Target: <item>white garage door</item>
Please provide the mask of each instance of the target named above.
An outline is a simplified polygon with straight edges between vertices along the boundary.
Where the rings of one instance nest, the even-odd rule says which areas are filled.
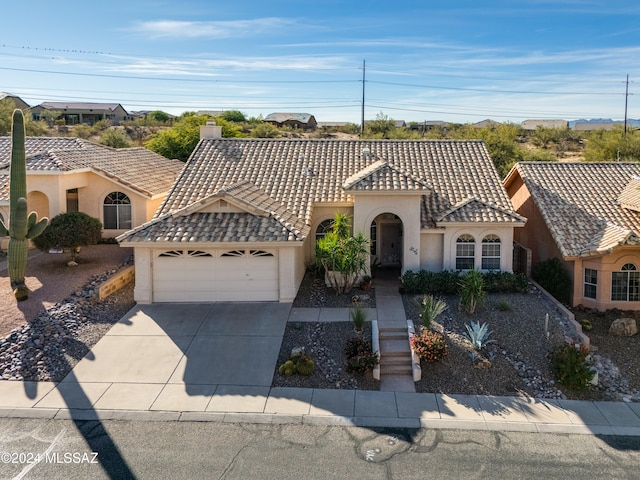
[[[153,302],[200,302],[223,301],[277,301],[279,297],[278,264],[275,252],[271,251],[246,249],[226,251],[222,250],[203,251],[199,250],[175,250],[160,252],[154,256],[153,271]]]

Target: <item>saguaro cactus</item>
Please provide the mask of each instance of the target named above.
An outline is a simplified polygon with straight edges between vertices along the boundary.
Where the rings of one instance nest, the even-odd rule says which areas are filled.
[[[36,212],[31,212],[27,217],[26,182],[26,163],[24,118],[21,110],[17,109],[13,111],[12,126],[12,147],[10,165],[10,224],[8,228],[0,218],[0,236],[10,235],[8,250],[8,270],[12,288],[17,301],[26,300],[29,292],[24,279],[26,271],[28,239],[35,238],[43,232],[47,225],[48,219],[43,217],[38,223]]]

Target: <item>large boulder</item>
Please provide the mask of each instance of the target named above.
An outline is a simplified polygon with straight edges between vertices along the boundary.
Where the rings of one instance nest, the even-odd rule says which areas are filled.
[[[637,324],[635,318],[620,318],[613,321],[611,325],[609,330],[609,334],[617,336],[632,336],[637,334]]]

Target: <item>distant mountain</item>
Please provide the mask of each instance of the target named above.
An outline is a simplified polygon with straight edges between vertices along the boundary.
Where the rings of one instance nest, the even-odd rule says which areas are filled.
[[[589,123],[618,123],[623,124],[624,122],[623,120],[619,120],[605,119],[599,118],[601,119],[583,119],[573,120],[569,121],[569,125],[572,129],[576,123],[580,122],[580,123],[584,122]],[[640,127],[640,119],[627,119],[627,124],[636,127]]]

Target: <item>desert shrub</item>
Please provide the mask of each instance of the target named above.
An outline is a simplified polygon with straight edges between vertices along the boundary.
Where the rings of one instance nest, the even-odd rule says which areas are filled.
[[[412,271],[408,271],[403,274],[402,279],[403,284],[406,293],[423,294],[433,294],[447,295],[457,293],[461,274],[459,271],[447,270],[440,272],[433,272],[425,270],[420,270],[416,272]]]
[[[477,307],[481,307],[484,303],[486,295],[486,292],[484,288],[484,278],[481,273],[476,270],[471,270],[463,276],[460,282],[460,307],[469,314],[473,314]]]
[[[425,270],[420,270],[416,272],[412,271],[405,272],[402,277],[403,286],[406,293],[415,294],[448,295],[457,294],[459,291],[459,284],[464,273],[459,271],[447,270],[440,272],[432,272]],[[492,293],[527,293],[528,281],[525,275],[499,271],[490,271],[481,274],[484,279],[486,291]]]
[[[587,361],[587,352],[572,345],[564,344],[554,350],[551,356],[552,370],[554,376],[558,382],[567,387],[579,390],[585,390],[595,375],[595,371],[591,369],[591,365]]]
[[[424,295],[421,302],[419,302],[420,314],[422,321],[423,327],[428,330],[435,319],[448,308],[446,303],[441,299],[437,298],[432,295]]]
[[[345,347],[346,365],[347,372],[352,373],[364,374],[368,370],[373,368],[378,362],[378,358],[377,353],[373,352],[371,345],[369,342],[360,337],[352,337],[347,342]]]
[[[571,280],[569,274],[559,259],[554,257],[539,263],[534,266],[532,270],[532,276],[539,284],[555,298],[561,302],[565,303],[569,303],[571,288]]]
[[[511,304],[507,299],[502,298],[501,297],[496,304],[496,308],[500,311],[507,312],[507,311],[511,311],[513,308]]]
[[[526,275],[521,273],[515,273],[499,271],[490,271],[482,274],[484,278],[485,286],[486,291],[490,293],[526,293],[529,285]]]
[[[419,358],[427,362],[435,362],[444,358],[448,353],[448,345],[443,335],[423,328],[422,331],[418,334],[413,335],[410,340],[411,346]]]
[[[80,246],[95,245],[100,239],[102,232],[102,225],[99,220],[81,212],[67,212],[55,216],[41,235],[32,240],[35,246],[42,251],[47,251],[53,248],[59,248],[76,252]]]

